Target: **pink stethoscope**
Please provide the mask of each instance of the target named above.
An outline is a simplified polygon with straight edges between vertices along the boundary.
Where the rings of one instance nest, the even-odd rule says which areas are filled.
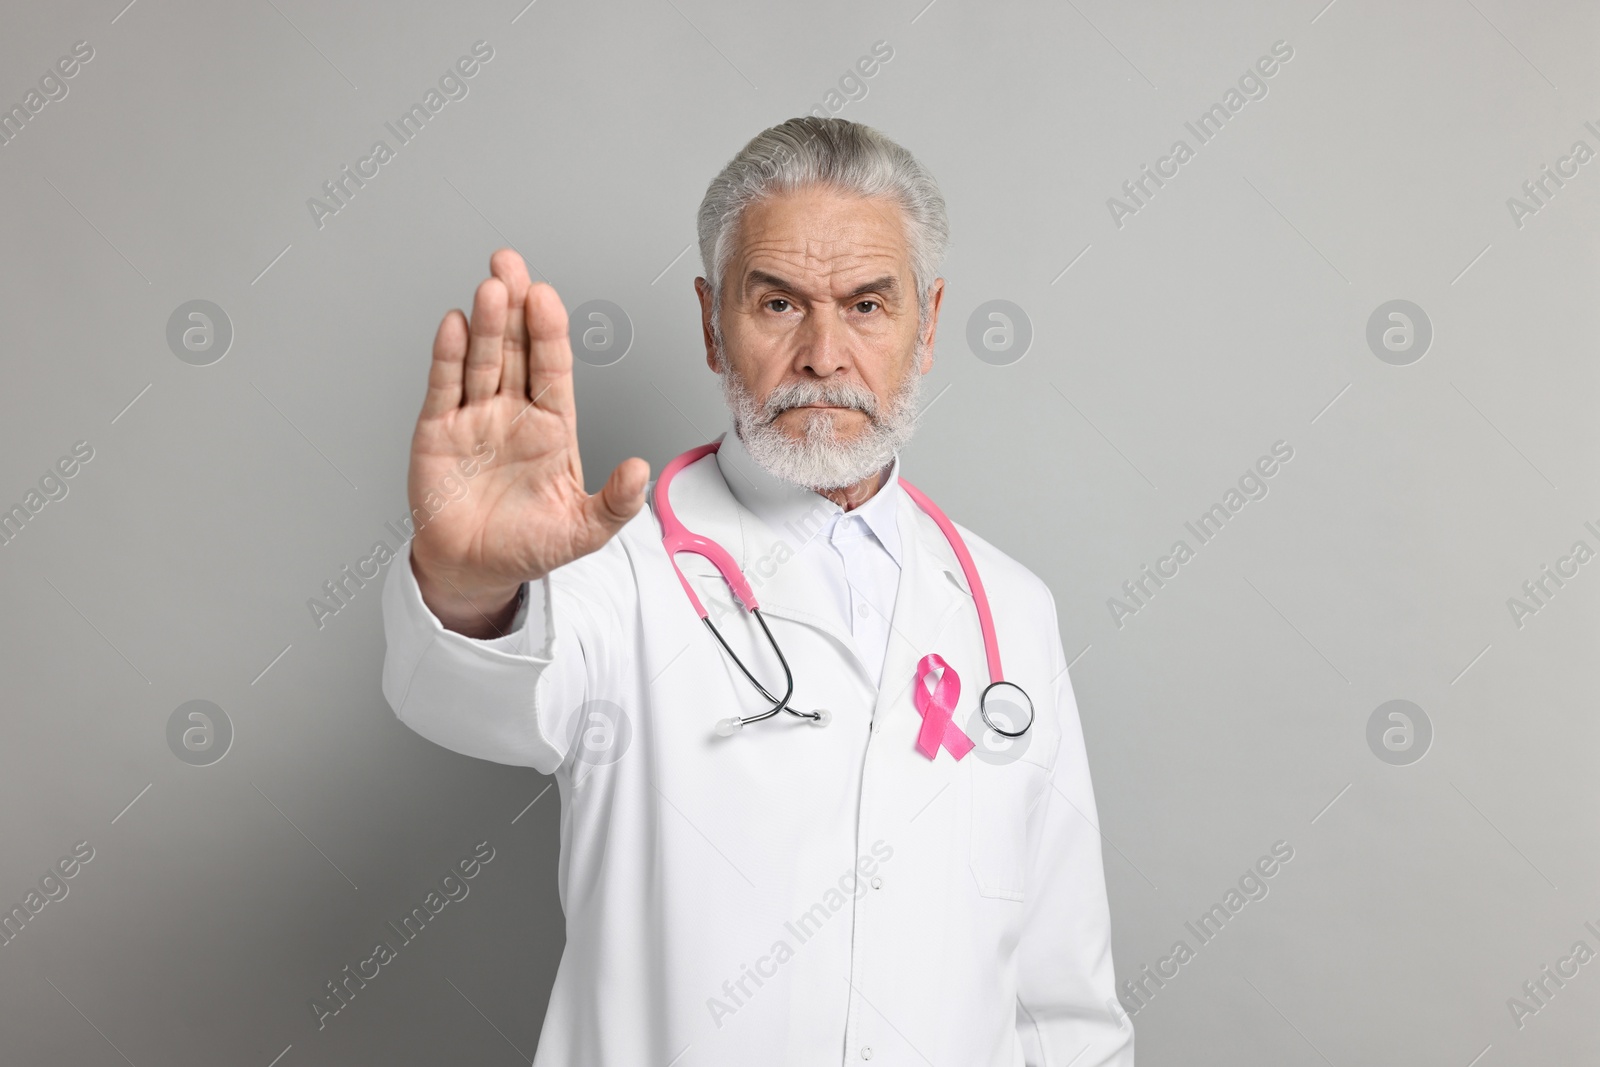
[[[674,476],[685,467],[720,448],[720,440],[690,449],[669,462],[658,477],[654,490],[655,509],[662,526],[663,544],[687,596],[704,623],[741,672],[772,707],[759,714],[722,719],[715,728],[718,735],[729,736],[744,726],[786,712],[825,727],[832,718],[828,710],[802,711],[787,706],[794,692],[793,673],[762,615],[750,584],[731,555],[715,542],[685,529],[669,503],[668,488]],[[1004,680],[995,629],[988,599],[972,558],[956,527],[930,499],[902,477],[898,482],[911,498],[938,525],[958,559],[974,599],[984,643],[990,682],[980,695],[979,710],[986,727],[1007,738],[1021,737],[1031,727],[1035,713],[1031,699],[1020,686]],[[742,606],[756,618],[783,668],[787,686],[782,698],[775,697],[746,667],[709,618],[709,613],[676,564],[676,555],[685,552],[702,556],[716,568]],[[988,698],[997,687],[1006,687],[1020,694],[1027,707],[1027,720],[1021,728],[1012,731],[995,724],[987,708]]]

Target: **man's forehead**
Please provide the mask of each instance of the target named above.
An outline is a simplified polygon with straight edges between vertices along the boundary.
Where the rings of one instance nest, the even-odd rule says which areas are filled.
[[[874,246],[862,243],[820,242],[806,242],[789,245],[778,243],[761,243],[745,248],[740,265],[744,284],[749,285],[752,280],[770,280],[771,275],[799,281],[798,276],[831,278],[836,283],[861,274],[897,274],[905,264],[903,250],[887,245]]]
[[[802,276],[811,278],[826,277],[837,286],[867,275],[902,274],[910,265],[899,205],[879,200],[821,196],[786,198],[755,203],[744,219],[735,260],[741,285],[747,286],[776,276],[799,282]]]

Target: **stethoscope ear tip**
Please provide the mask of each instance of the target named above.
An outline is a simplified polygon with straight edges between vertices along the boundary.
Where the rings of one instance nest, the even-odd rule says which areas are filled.
[[[832,716],[830,709],[823,708],[815,710],[812,720],[812,725],[820,727],[825,727],[831,722]]]
[[[715,733],[719,736],[726,737],[731,736],[739,731],[743,725],[742,719],[737,718],[726,718],[718,721],[715,727]]]

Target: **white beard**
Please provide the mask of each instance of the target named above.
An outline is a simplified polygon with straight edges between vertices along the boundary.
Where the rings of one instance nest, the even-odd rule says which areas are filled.
[[[720,372],[725,400],[733,416],[735,432],[757,464],[781,480],[815,490],[846,488],[885,470],[912,436],[917,418],[922,376],[916,364],[885,406],[867,387],[853,382],[801,381],[782,384],[774,389],[764,404],[760,404],[725,360]],[[818,410],[806,416],[803,440],[795,440],[775,424],[776,417],[797,406],[820,403],[852,408],[867,414],[870,423],[852,438],[842,438],[834,431],[832,413]]]

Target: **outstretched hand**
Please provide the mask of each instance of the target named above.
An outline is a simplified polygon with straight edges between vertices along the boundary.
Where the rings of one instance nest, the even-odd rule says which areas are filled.
[[[633,457],[618,465],[598,494],[585,493],[578,443],[567,313],[555,290],[546,283],[531,283],[522,257],[508,248],[491,256],[491,274],[476,290],[470,323],[457,308],[446,314],[436,334],[426,396],[412,440],[407,492],[414,514],[431,514],[412,539],[411,561],[425,602],[447,628],[473,636],[497,636],[510,620],[518,587],[603,546],[643,505],[649,465]],[[440,504],[447,489],[465,482],[466,493]]]

